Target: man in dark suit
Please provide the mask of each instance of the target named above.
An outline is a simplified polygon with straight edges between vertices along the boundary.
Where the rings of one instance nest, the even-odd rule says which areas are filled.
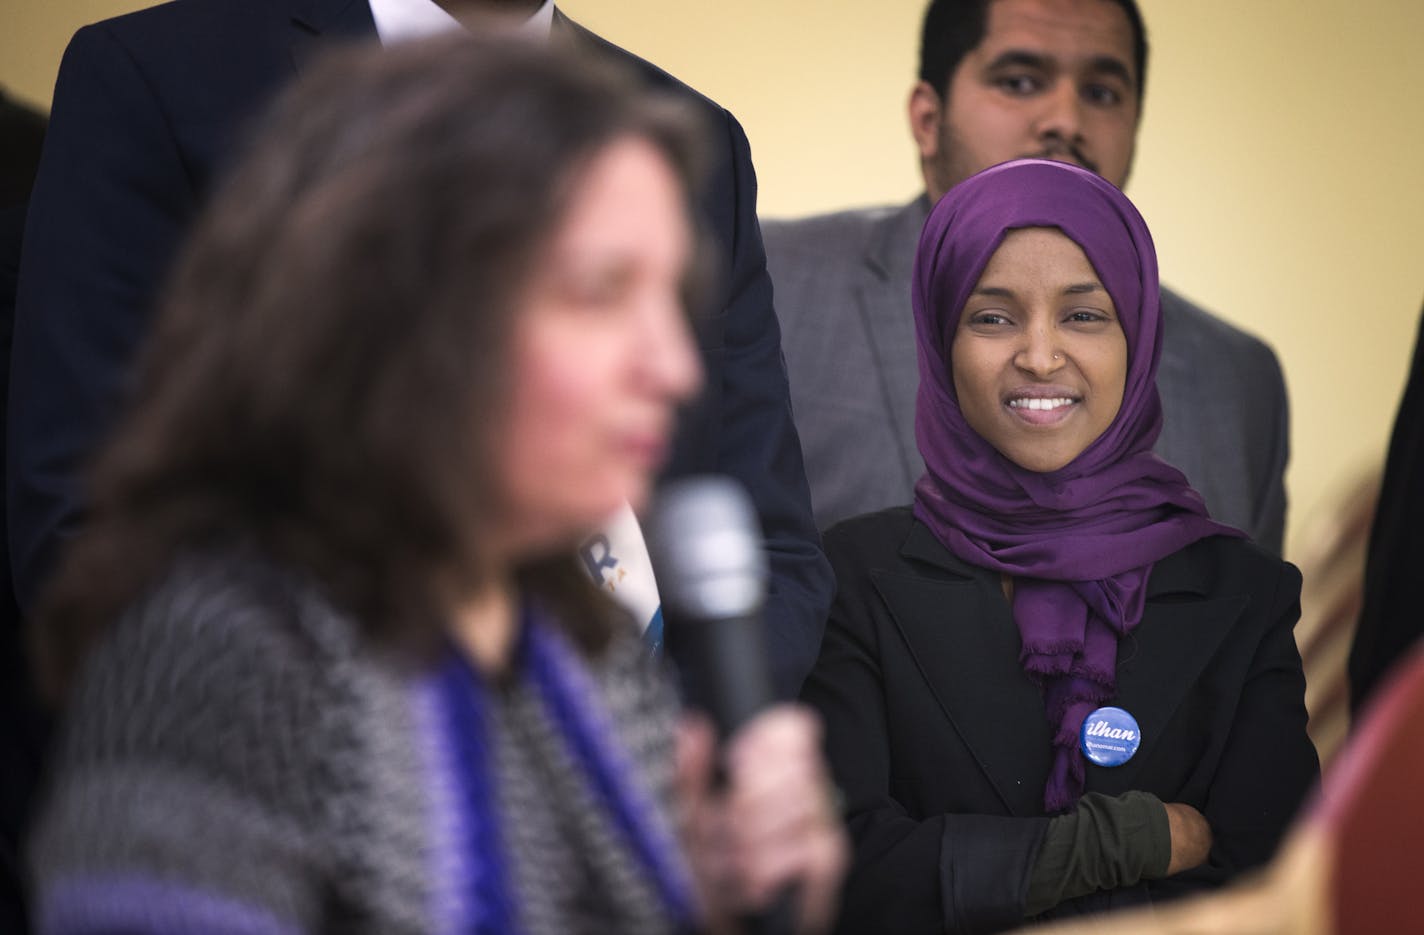
[[[705,396],[683,421],[667,474],[714,472],[732,474],[749,489],[763,523],[772,575],[767,615],[773,677],[781,694],[794,694],[816,653],[833,585],[810,516],[800,450],[791,419],[778,330],[755,212],[755,182],[746,137],[732,115],[660,70],[587,32],[555,12],[551,0],[486,0],[434,3],[429,0],[180,0],[80,29],[66,53],[55,92],[51,133],[37,183],[21,277],[10,432],[10,539],[21,606],[31,606],[61,542],[82,518],[81,467],[112,419],[172,252],[241,141],[243,126],[313,53],[333,40],[417,35],[439,27],[442,15],[491,10],[530,18],[527,26],[622,64],[700,113],[709,129],[714,168],[702,201],[704,223],[720,247],[711,307],[699,334],[707,376]]]
[[[10,574],[7,551],[0,541],[0,695],[0,931],[25,931],[28,924],[24,913],[18,855],[27,806],[37,780],[45,723],[33,690]],[[0,92],[0,401],[8,384],[11,338],[18,267],[27,205],[33,185],[46,128],[45,116]],[[0,500],[0,521],[6,515]],[[0,459],[4,449],[0,437]]]
[[[1395,422],[1367,556],[1363,603],[1349,658],[1350,710],[1356,718],[1393,667],[1412,651],[1419,652],[1418,643],[1424,632],[1424,615],[1418,603],[1417,573],[1424,564],[1424,312],[1423,310],[1410,371]]]
[[[926,192],[907,204],[763,223],[798,427],[818,526],[824,527],[853,514],[910,502],[913,485],[923,471],[914,431],[914,403],[918,377],[910,299],[910,274],[919,234],[932,203],[954,184],[991,165],[1029,155],[1074,162],[1123,187],[1131,166],[1146,74],[1147,40],[1134,0],[935,0],[928,7],[923,26],[920,75],[909,100],[910,126],[918,146]],[[1162,289],[1165,344],[1158,379],[1166,420],[1156,451],[1186,474],[1216,518],[1240,528],[1278,555],[1282,548],[1286,504],[1283,473],[1289,456],[1287,396],[1279,363],[1269,347],[1168,289]]]

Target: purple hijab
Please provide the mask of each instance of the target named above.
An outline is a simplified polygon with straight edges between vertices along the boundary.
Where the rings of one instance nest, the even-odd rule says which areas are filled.
[[[1026,674],[1040,685],[1053,734],[1054,758],[1043,796],[1049,814],[1071,807],[1082,794],[1086,767],[1077,734],[1086,715],[1115,697],[1117,642],[1141,621],[1148,576],[1154,563],[1197,540],[1216,534],[1243,535],[1209,518],[1203,501],[1181,472],[1151,453],[1163,422],[1155,379],[1162,343],[1158,272],[1151,236],[1138,211],[1114,185],[1079,167],[1043,160],[1019,160],[988,169],[956,185],[931,211],[922,233],[914,265],[913,296],[920,376],[915,433],[927,470],[916,485],[914,513],[960,560],[1016,578],[1012,612],[1022,640],[1020,660]],[[1114,302],[1126,338],[1128,362],[1122,406],[1110,426],[1067,466],[1048,474],[1029,471],[1008,460],[966,424],[955,393],[950,351],[961,312],[980,275],[1008,231],[1028,227],[1056,227],[1082,248]]]

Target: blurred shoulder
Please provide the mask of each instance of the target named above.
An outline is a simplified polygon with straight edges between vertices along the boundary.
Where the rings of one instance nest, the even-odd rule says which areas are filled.
[[[1189,352],[1203,364],[1212,359],[1233,361],[1236,366],[1265,367],[1279,375],[1280,368],[1274,351],[1265,341],[1231,323],[1164,286],[1161,291],[1164,326],[1167,339],[1164,345],[1164,354]]]
[[[847,250],[865,243],[888,222],[904,211],[904,206],[886,205],[837,211],[795,218],[763,218],[761,224],[769,259],[780,257],[795,258],[802,255],[813,256],[824,262],[827,250]]]
[[[1164,580],[1198,580],[1202,591],[1209,593],[1251,593],[1278,602],[1298,599],[1301,583],[1301,574],[1295,566],[1247,538],[1218,535],[1199,540],[1159,563],[1155,569],[1152,589],[1160,589]]]
[[[851,568],[870,569],[897,566],[902,563],[901,550],[917,524],[910,506],[902,506],[858,515],[832,525],[823,535],[824,548],[828,558],[836,569],[838,577]]]
[[[563,15],[556,13],[555,30],[564,30],[572,37],[577,48],[585,50],[598,59],[616,63],[628,70],[647,88],[658,93],[667,94],[693,104],[705,117],[721,121],[729,119],[731,114],[718,103],[665,70],[642,57],[621,47]]]
[[[176,560],[146,594],[130,606],[99,641],[81,671],[76,704],[93,712],[110,710],[117,701],[120,710],[160,703],[177,715],[193,706],[210,706],[219,697],[306,696],[317,690],[316,674],[333,655],[349,656],[356,650],[356,627],[333,608],[310,580],[245,548],[223,548],[187,554]]]
[[[189,58],[200,50],[218,43],[230,46],[250,40],[255,36],[285,29],[292,22],[288,4],[275,0],[171,0],[164,3],[105,19],[85,27],[76,34],[76,38],[107,34],[133,50]]]

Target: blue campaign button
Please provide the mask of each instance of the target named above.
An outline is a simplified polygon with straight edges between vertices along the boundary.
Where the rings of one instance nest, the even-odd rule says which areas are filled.
[[[1086,717],[1080,731],[1080,742],[1083,753],[1094,764],[1106,767],[1115,767],[1126,763],[1137,751],[1141,742],[1141,732],[1138,724],[1131,714],[1118,707],[1105,706],[1094,711]]]

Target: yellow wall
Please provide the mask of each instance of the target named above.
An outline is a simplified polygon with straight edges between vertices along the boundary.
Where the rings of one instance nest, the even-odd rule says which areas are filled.
[[[1165,280],[1274,345],[1282,359],[1293,402],[1292,531],[1299,530],[1331,491],[1382,459],[1424,296],[1424,60],[1416,47],[1424,32],[1424,4],[1417,0],[1141,0],[1153,45],[1146,114],[1130,191],[1155,231]],[[657,62],[728,106],[741,118],[755,149],[765,214],[787,215],[908,198],[920,185],[902,110],[914,69],[921,0],[563,0],[565,11],[609,38]],[[95,0],[13,0],[0,21],[0,83],[33,102],[46,102],[63,45],[77,25],[148,4]]]

